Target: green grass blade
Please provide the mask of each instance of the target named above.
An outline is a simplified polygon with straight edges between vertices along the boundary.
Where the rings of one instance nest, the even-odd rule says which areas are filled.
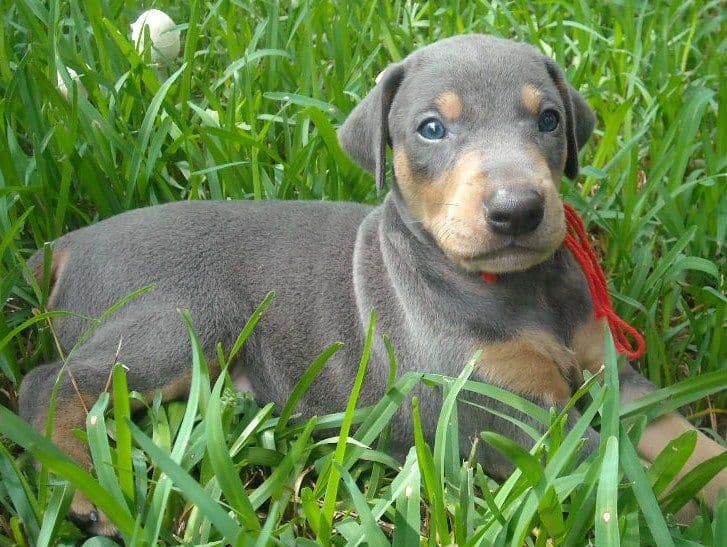
[[[664,499],[664,507],[667,512],[675,512],[679,509],[691,499],[715,476],[721,471],[727,467],[727,451],[719,455],[702,462],[687,473],[677,483]]]
[[[71,502],[73,498],[73,489],[66,484],[61,484],[54,487],[43,514],[42,524],[37,539],[36,547],[47,547],[53,544],[55,535],[67,514]]]
[[[309,440],[317,422],[315,417],[306,422],[305,428],[299,437],[293,444],[288,454],[283,458],[269,477],[250,494],[250,503],[255,510],[259,509],[265,501],[278,495],[282,490],[286,490],[292,487],[292,483],[297,473],[293,470],[299,470],[304,464],[307,459],[310,449]]]
[[[263,422],[269,418],[273,411],[274,407],[274,403],[268,403],[267,405],[258,411],[256,415],[252,418],[232,445],[230,449],[230,456],[235,457],[244,446],[250,441],[252,436],[258,429]]]
[[[115,454],[115,466],[118,476],[118,480],[122,493],[133,508],[135,498],[133,465],[132,458],[132,437],[128,426],[131,416],[126,370],[122,364],[116,363],[112,371],[113,401],[113,411],[116,443]]]
[[[340,437],[332,461],[340,464],[343,463],[346,450],[348,435],[350,431],[355,410],[368,366],[376,323],[376,313],[371,311],[367,334],[362,355],[356,376],[346,408],[340,431]],[[326,544],[330,541],[330,535],[333,524],[333,517],[340,475],[334,467],[328,476],[324,501],[319,529],[319,540]]]
[[[280,508],[282,504],[278,501],[274,501],[271,505],[266,518],[265,523],[255,543],[255,547],[265,547],[273,542],[273,531],[276,527],[276,523],[280,518]],[[249,544],[246,540],[245,545]],[[238,546],[242,543],[238,542]]]
[[[152,134],[153,126],[163,102],[167,96],[171,87],[179,76],[184,72],[186,65],[183,64],[180,68],[173,73],[159,88],[150,103],[139,131],[138,143],[130,163],[130,169],[125,193],[126,197],[126,207],[129,208],[133,200],[141,168],[142,159],[142,154],[146,152]]]
[[[482,352],[477,352],[466,365],[458,377],[452,384],[443,402],[436,429],[433,454],[435,468],[439,475],[440,482],[444,483],[445,478],[454,480],[454,471],[459,465],[459,438],[457,414],[456,409],[457,399],[464,385],[474,370],[476,364],[480,358]],[[449,459],[451,465],[445,465]],[[450,473],[445,473],[448,468]]]
[[[265,312],[275,299],[275,295],[274,291],[269,291],[262,301],[250,316],[242,330],[233,344],[227,359],[227,366],[231,366],[237,355]]]
[[[419,533],[420,507],[420,497],[419,493],[420,483],[419,467],[416,458],[416,451],[412,448],[409,453],[404,464],[392,481],[385,494],[375,504],[371,511],[375,520],[381,519],[393,504],[396,503],[396,519],[403,519],[402,524],[404,528],[400,535],[405,538],[412,537],[418,537]],[[351,544],[365,540],[364,530],[360,527],[357,533],[351,535],[348,539]]]
[[[104,391],[90,410],[86,418],[86,428],[90,453],[99,482],[106,492],[112,495],[119,505],[124,507],[127,503],[124,497],[113,462],[104,415],[109,403],[109,394]],[[127,511],[128,517],[131,518],[131,514]]]
[[[136,525],[125,507],[117,502],[112,495],[105,491],[97,481],[62,452],[58,448],[29,425],[4,407],[0,406],[0,432],[20,446],[31,452],[34,458],[52,472],[70,482],[75,488],[79,490],[95,505],[108,516],[124,535],[131,536]]]
[[[567,530],[563,517],[564,510],[554,487],[550,486],[538,502],[538,514],[548,535],[552,538],[555,544],[562,544]]]
[[[411,460],[414,464],[411,479],[404,492],[397,497],[396,502],[395,526],[392,541],[393,547],[405,547],[409,545],[420,543],[421,523],[421,505],[420,484],[421,478],[418,466],[415,459],[415,452],[410,452]]]
[[[221,374],[217,380],[211,395],[205,419],[205,429],[207,440],[207,452],[209,456],[210,465],[228,502],[237,513],[245,529],[259,531],[260,524],[251,504],[236,468],[230,456],[226,441],[226,436],[223,430],[222,417],[223,410],[221,398],[221,394],[225,381],[225,374]]]
[[[283,433],[294,410],[302,396],[304,395],[312,383],[332,356],[343,347],[343,343],[337,342],[325,349],[322,354],[317,357],[306,370],[300,378],[293,389],[280,414],[279,420],[275,430],[275,435],[279,436]]]
[[[633,402],[624,404],[620,411],[621,418],[626,418],[638,415],[646,415],[651,419],[673,411],[683,406],[694,402],[707,396],[724,390],[724,386],[727,385],[727,368],[703,374],[653,392]]]
[[[539,484],[544,475],[544,470],[538,459],[512,440],[498,433],[490,431],[481,432],[481,438],[487,442],[511,460],[521,472],[531,486],[535,486]]]
[[[361,423],[356,432],[355,439],[366,445],[370,445],[391,421],[393,417],[402,404],[406,401],[409,394],[420,382],[422,377],[421,373],[407,372],[390,388],[382,399],[372,407],[371,411],[365,420]],[[355,456],[356,452],[354,449],[351,454]]]
[[[317,500],[312,489],[306,487],[301,490],[301,502],[304,515],[312,531],[317,535],[321,516]]]
[[[660,494],[672,481],[677,475],[694,451],[696,445],[698,432],[693,430],[684,433],[669,443],[656,458],[647,471],[647,473],[652,482],[655,494]]]
[[[597,490],[595,518],[595,538],[596,546],[613,547],[620,545],[620,538],[618,522],[618,510],[619,460],[618,438],[610,435],[606,440],[605,449],[601,464],[602,471]]]
[[[603,440],[612,437],[618,437],[619,421],[620,418],[619,413],[620,404],[619,397],[619,372],[620,366],[618,362],[616,349],[609,329],[606,329],[606,334],[604,342],[604,384],[606,387],[604,403],[602,412],[600,433]],[[631,366],[627,364],[623,366]]]
[[[447,523],[447,514],[445,508],[444,485],[439,479],[430,449],[425,440],[422,425],[418,397],[412,397],[412,407],[414,426],[415,445],[418,462],[432,516],[430,535],[430,540],[441,544],[449,541],[449,531]]]
[[[714,545],[723,545],[727,544],[727,496],[724,495],[718,498],[714,508],[714,519],[712,527],[713,529]]]
[[[373,515],[365,497],[358,488],[355,482],[347,470],[342,467],[339,463],[334,461],[333,465],[340,475],[343,482],[348,490],[361,523],[361,528],[367,544],[372,546],[381,547],[388,546],[389,543],[378,524],[376,519]]]
[[[180,463],[187,448],[199,406],[209,398],[209,374],[198,337],[194,329],[189,311],[181,310],[180,313],[186,327],[192,348],[192,367],[190,389],[183,418],[169,458],[176,466]],[[158,539],[172,486],[171,477],[163,475],[156,484],[154,491],[145,526],[146,535],[145,539],[150,544],[155,543]],[[230,532],[230,527],[226,525],[226,533]],[[166,469],[160,466],[165,473]],[[210,501],[207,497],[204,501]]]
[[[17,515],[24,524],[30,540],[34,542],[39,536],[39,528],[40,512],[37,501],[32,493],[29,485],[18,469],[16,464],[4,445],[0,443],[0,474],[6,494],[14,507]]]
[[[673,541],[659,506],[652,490],[640,459],[623,426],[620,426],[619,449],[622,468],[631,482],[632,489],[651,533],[653,539],[656,545],[667,547],[675,545]]]
[[[499,401],[534,418],[544,425],[550,424],[550,417],[548,412],[540,406],[510,391],[491,385],[480,382],[476,382],[472,380],[468,380],[463,386],[463,390],[479,394]],[[440,385],[449,380],[441,375],[426,373],[422,375],[424,380]]]
[[[222,509],[217,501],[211,498],[198,483],[195,479],[185,472],[178,463],[174,461],[173,457],[159,448],[135,424],[130,423],[132,434],[135,440],[139,445],[175,484],[181,494],[194,503],[222,534],[227,542],[234,543],[241,530],[238,524]]]

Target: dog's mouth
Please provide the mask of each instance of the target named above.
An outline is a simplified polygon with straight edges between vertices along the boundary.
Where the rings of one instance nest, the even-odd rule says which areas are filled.
[[[543,249],[536,249],[512,242],[497,248],[468,257],[473,261],[490,260],[494,260],[516,256],[520,256],[532,254],[543,254]]]
[[[511,242],[493,249],[489,249],[485,252],[469,254],[450,253],[450,259],[468,271],[477,272],[506,273],[525,270],[547,259],[552,254],[553,249],[537,248]]]

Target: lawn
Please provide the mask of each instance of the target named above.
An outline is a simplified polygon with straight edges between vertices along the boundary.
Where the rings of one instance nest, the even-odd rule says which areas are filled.
[[[74,487],[84,491],[113,518],[129,545],[311,544],[322,543],[505,545],[727,545],[727,500],[713,516],[705,509],[690,527],[677,525],[670,514],[713,470],[704,470],[666,496],[663,481],[689,453],[690,438],[681,438],[652,470],[643,470],[631,443],[648,419],[675,407],[722,444],[727,430],[727,302],[726,293],[727,171],[727,13],[720,1],[564,1],[336,2],[332,0],[171,2],[5,0],[0,28],[0,264],[3,311],[0,331],[0,545],[71,545],[85,537],[64,515]],[[123,400],[129,396],[122,367],[114,370],[114,403],[104,396],[91,411],[87,436],[97,468],[92,476],[76,468],[12,414],[23,373],[56,355],[46,304],[48,288],[28,283],[27,257],[61,234],[132,208],[186,199],[313,199],[379,202],[371,177],[357,168],[338,147],[334,130],[374,84],[375,76],[389,63],[436,39],[467,32],[490,33],[531,43],[555,59],[599,115],[596,132],[583,153],[579,181],[563,181],[563,194],[585,217],[606,269],[616,310],[645,334],[649,352],[636,366],[663,390],[652,402],[618,408],[615,354],[609,356],[604,382],[590,382],[580,394],[593,400],[574,432],[563,431],[562,415],[544,413],[548,432],[531,455],[487,433],[480,442],[493,443],[518,462],[518,471],[500,486],[487,478],[476,462],[458,459],[454,397],[466,389],[492,394],[488,386],[466,382],[467,365],[459,379],[405,375],[375,408],[295,421],[295,393],[285,408],[261,407],[222,380],[210,383],[205,360],[195,351],[193,389],[187,404],[146,401],[148,411],[131,426]],[[444,391],[446,398],[437,439],[419,439],[404,463],[393,461],[385,449],[388,419],[399,404],[418,406],[398,396],[420,382]],[[148,6],[166,10],[182,31],[182,53],[167,66],[151,66],[149,49],[139,54],[130,42],[130,24]],[[577,467],[573,462],[580,428],[591,418],[601,423],[605,441],[599,454]],[[315,431],[333,428],[351,431],[355,440],[316,437]],[[325,364],[325,356],[313,364],[299,389]],[[508,404],[527,405],[510,394],[495,394]],[[80,75],[81,90],[64,66]],[[106,545],[110,540],[95,538],[86,545]],[[58,70],[69,93],[59,91]],[[34,469],[31,453],[44,464]],[[191,323],[190,343],[197,348]]]

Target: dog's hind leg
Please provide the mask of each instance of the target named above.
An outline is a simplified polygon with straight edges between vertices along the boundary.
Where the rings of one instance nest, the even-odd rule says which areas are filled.
[[[64,371],[60,361],[40,366],[30,371],[23,380],[19,393],[20,414],[41,432],[46,430],[51,397],[57,378],[59,383],[55,403],[52,439],[56,445],[86,469],[90,469],[91,462],[85,443],[74,436],[73,429],[85,429],[87,411],[108,386],[110,373],[118,352],[118,361],[127,366],[129,388],[151,397],[159,389],[166,401],[187,395],[190,378],[190,345],[181,317],[175,308],[144,297],[143,305],[132,303],[95,331],[90,338],[69,357]],[[79,524],[93,533],[111,536],[117,535],[116,527],[81,494],[77,492],[71,506],[71,517]]]
[[[87,411],[104,388],[96,389],[84,383],[83,389],[85,393],[75,394],[68,370],[73,369],[71,373],[75,378],[78,366],[69,367],[58,379],[62,369],[62,362],[58,361],[53,363],[38,366],[25,375],[19,391],[19,412],[22,417],[30,422],[34,428],[42,432],[46,431],[51,402],[51,396],[57,378],[59,386],[56,398],[51,440],[64,452],[86,470],[91,470],[91,461],[86,445],[73,432],[77,429],[85,429]],[[98,513],[93,506],[78,490],[71,505],[70,516],[78,525],[94,533],[111,536],[115,534],[115,528],[107,522],[106,517]],[[83,376],[85,383],[89,379]]]

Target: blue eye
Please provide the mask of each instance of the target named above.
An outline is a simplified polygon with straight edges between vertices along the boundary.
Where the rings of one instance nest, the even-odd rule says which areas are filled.
[[[443,123],[438,118],[428,118],[421,123],[417,130],[417,131],[425,140],[435,141],[443,139],[446,135],[447,131]]]
[[[546,109],[541,112],[538,119],[538,128],[540,132],[552,132],[558,127],[559,123],[559,115],[557,111],[552,109]]]

